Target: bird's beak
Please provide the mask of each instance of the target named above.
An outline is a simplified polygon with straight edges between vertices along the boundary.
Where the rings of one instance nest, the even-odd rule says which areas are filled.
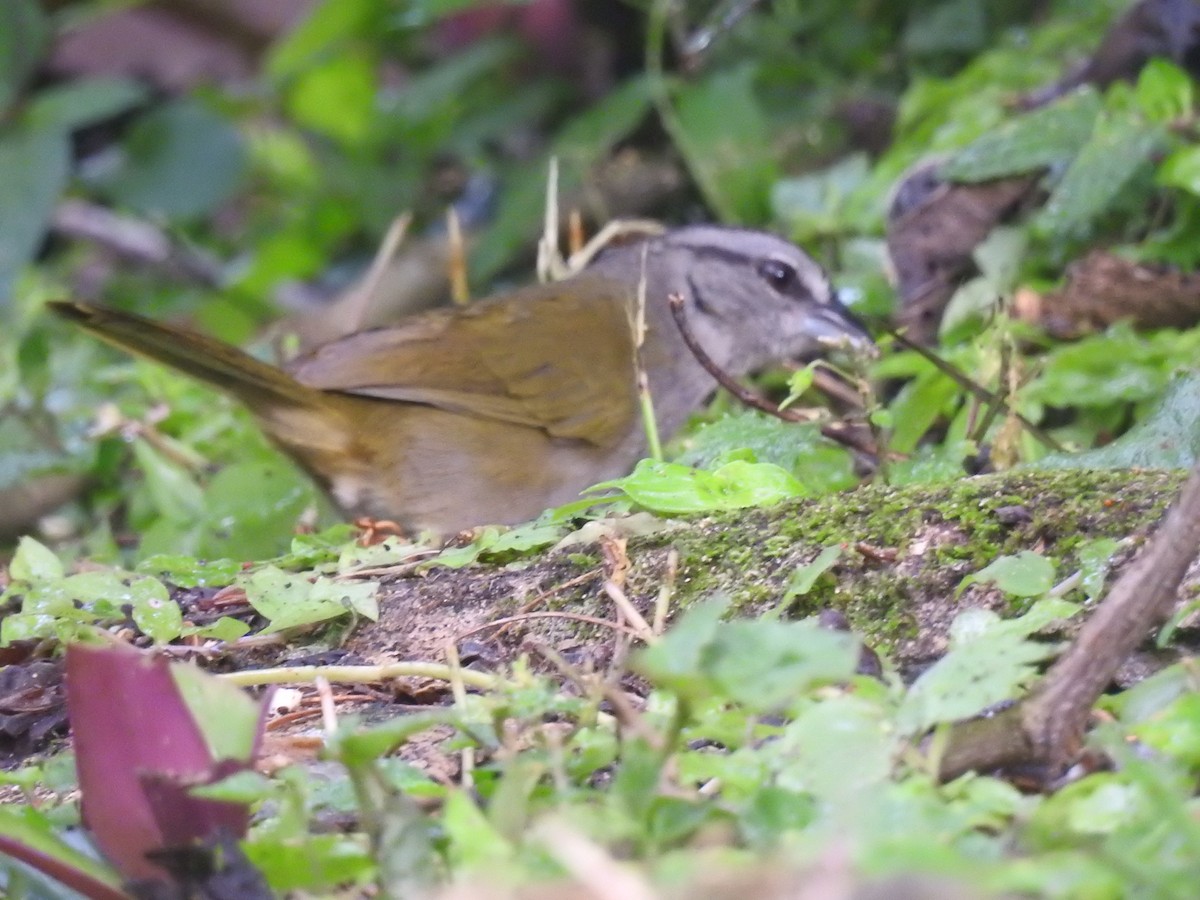
[[[816,307],[808,317],[803,329],[806,334],[814,340],[833,349],[843,348],[857,354],[864,354],[872,357],[878,355],[878,349],[865,326],[852,312],[839,302],[832,301]]]

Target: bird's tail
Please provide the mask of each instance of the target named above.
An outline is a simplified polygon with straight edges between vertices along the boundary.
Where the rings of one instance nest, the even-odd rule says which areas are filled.
[[[56,314],[75,323],[93,335],[127,352],[155,360],[233,395],[253,410],[260,411],[282,404],[305,407],[319,405],[320,391],[303,385],[283,370],[260,361],[230,344],[176,327],[156,322],[131,313],[78,302],[52,302],[46,305]]]

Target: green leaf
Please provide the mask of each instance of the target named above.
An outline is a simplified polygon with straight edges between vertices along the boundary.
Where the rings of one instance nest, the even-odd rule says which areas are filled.
[[[897,713],[896,726],[905,735],[919,735],[938,723],[966,719],[999,702],[1013,698],[1019,688],[1036,677],[1038,664],[1054,652],[1054,647],[1003,634],[992,639],[972,642],[969,647],[950,652],[921,675],[909,689]]]
[[[32,584],[60,579],[65,575],[62,563],[55,554],[34,538],[26,536],[19,540],[17,549],[9,565],[9,575],[13,581]]]
[[[55,128],[24,128],[0,131],[0,305],[4,304],[18,273],[32,258],[41,242],[56,204],[66,184],[69,172],[70,150],[67,134]]]
[[[1164,186],[1178,188],[1191,194],[1200,196],[1200,145],[1189,144],[1173,150],[1160,165],[1156,174],[1157,183]]]
[[[1161,402],[1145,420],[1108,445],[1098,449],[1077,453],[1054,453],[1030,465],[1034,468],[1078,468],[1082,469],[1127,468],[1189,468],[1200,455],[1200,372],[1184,372],[1171,381]]]
[[[165,518],[182,523],[191,523],[201,516],[204,510],[204,494],[199,484],[183,466],[168,458],[144,439],[138,439],[133,444],[134,455],[139,468],[144,474],[150,499],[158,513]]]
[[[155,578],[144,577],[129,580],[129,590],[127,602],[131,604],[131,616],[138,629],[157,643],[167,643],[179,637],[183,628],[182,613],[177,603],[171,600],[165,586]]]
[[[309,834],[300,839],[279,839],[268,837],[252,837],[242,845],[249,863],[263,873],[273,890],[282,894],[312,894],[330,896],[336,893],[336,888],[367,879],[375,869],[375,863],[357,835],[327,834]]]
[[[804,485],[821,494],[849,488],[858,483],[852,456],[846,449],[822,436],[819,425],[783,422],[776,418],[751,410],[723,417],[715,422],[704,426],[690,438],[688,447],[675,461],[684,465],[707,469],[718,467],[734,451],[748,449],[755,460],[780,466],[793,474]]]
[[[669,629],[662,641],[643,650],[636,659],[635,668],[656,682],[665,686],[687,685],[700,670],[704,654],[714,641],[723,616],[730,609],[728,598],[705,599],[691,606]]]
[[[1191,366],[1200,354],[1200,332],[1175,332],[1166,330],[1150,334],[1135,332],[1128,323],[1118,323],[1103,333],[1055,348],[1044,358],[1042,374],[1023,393],[1028,400],[1065,408],[1082,406],[1103,408],[1130,402],[1136,403],[1162,396],[1176,366]]]
[[[226,642],[232,642],[248,634],[251,626],[241,620],[226,616],[222,616],[214,622],[208,625],[190,630],[185,629],[185,634],[194,634],[202,638]]]
[[[379,618],[378,596],[379,582],[367,580],[354,581],[321,577],[313,584],[309,597],[311,603],[335,602],[343,609],[375,621]]]
[[[1061,237],[1077,237],[1086,234],[1096,220],[1108,210],[1117,196],[1137,174],[1148,166],[1151,155],[1163,145],[1162,127],[1148,125],[1138,117],[1109,114],[1100,118],[1090,139],[1071,163],[1062,179],[1054,188],[1046,204],[1035,220],[1036,227],[1044,233]]]
[[[768,124],[754,89],[757,67],[752,64],[732,69],[718,69],[699,81],[681,86],[676,95],[678,126],[673,137],[691,172],[721,220],[734,223],[760,222],[767,218],[770,190],[778,175]]]
[[[989,609],[973,609],[959,613],[951,627],[951,645],[948,653],[919,677],[909,689],[897,713],[897,726],[903,734],[917,735],[942,722],[950,722],[968,718],[1001,701],[1014,698],[1037,674],[1037,664],[1055,654],[1058,648],[1052,643],[1028,640],[1030,636],[1055,622],[1075,614],[1080,606],[1049,597],[1037,602],[1025,615],[1010,619],[1002,619]]]
[[[158,107],[138,119],[124,142],[125,155],[116,170],[95,174],[90,182],[115,201],[154,216],[182,219],[191,219],[210,213],[233,194],[245,172],[246,154],[241,135],[228,117],[210,110],[195,100],[179,99]]]
[[[786,499],[807,494],[803,485],[785,470],[772,464],[734,460],[711,472],[695,469],[683,465],[643,459],[630,476],[596,485],[588,490],[618,489],[639,505],[652,512],[678,514],[737,509],[774,504]]]
[[[1031,597],[1045,593],[1052,587],[1055,573],[1053,563],[1040,554],[1026,550],[1014,556],[1002,556],[983,569],[964,578],[955,593],[959,593],[972,583],[990,582],[1003,592],[1018,597]]]
[[[281,454],[273,453],[264,457],[247,459],[225,467],[213,477],[203,495],[204,508],[197,552],[208,557],[237,557],[243,559],[259,559],[272,556],[288,545],[299,519],[316,501],[316,493],[311,481]]]
[[[1189,693],[1179,697],[1169,706],[1150,719],[1138,724],[1133,730],[1134,734],[1149,746],[1178,760],[1193,771],[1200,769],[1200,694]]]
[[[1155,57],[1148,60],[1139,73],[1135,91],[1135,97],[1139,108],[1150,121],[1161,124],[1165,124],[1188,117],[1192,114],[1194,102],[1194,86],[1191,76],[1177,65],[1162,57]]]
[[[943,0],[927,6],[922,5],[914,7],[912,15],[903,35],[903,48],[914,56],[928,56],[940,54],[962,54],[974,52],[984,46],[988,37],[988,16],[986,7],[975,0]]]
[[[852,821],[857,808],[881,788],[893,769],[897,738],[879,706],[852,694],[841,694],[811,705],[786,727],[768,753],[781,757],[781,765],[775,780],[778,787],[795,792],[806,791],[828,808],[838,809],[843,821]]]
[[[814,560],[807,564],[797,567],[790,577],[785,590],[783,601],[786,604],[797,597],[806,595],[812,588],[821,575],[830,569],[835,564],[842,554],[842,546],[834,545],[823,549]]]
[[[348,610],[334,597],[327,592],[313,600],[313,584],[304,574],[285,572],[271,564],[238,579],[251,605],[271,622],[267,629],[272,632],[328,620],[342,615]]]
[[[36,127],[72,131],[99,121],[111,118],[147,101],[150,93],[144,86],[132,80],[117,78],[91,78],[41,90],[34,96],[24,114],[25,121]]]
[[[488,820],[468,792],[459,790],[449,794],[442,808],[441,821],[445,836],[447,855],[456,869],[483,871],[508,861],[512,858],[513,847]]]
[[[175,663],[170,666],[170,675],[180,696],[204,739],[214,761],[233,760],[251,762],[258,741],[262,716],[260,704],[239,687],[191,664]]]
[[[697,700],[716,694],[728,697],[754,710],[773,711],[784,707],[815,685],[848,680],[854,673],[858,661],[859,643],[855,635],[823,629],[811,622],[783,622],[767,620],[719,621],[727,606],[721,602],[708,602],[692,608],[667,634],[662,641],[639,654],[634,668],[660,686]]]
[[[349,147],[361,144],[368,134],[375,114],[376,78],[376,64],[368,55],[336,55],[319,65],[307,69],[299,75],[289,89],[286,104],[289,115],[299,124],[336,140]]]
[[[1116,540],[1109,538],[1096,538],[1086,542],[1079,547],[1076,554],[1081,575],[1081,587],[1089,601],[1096,600],[1101,594],[1111,563],[1111,558],[1120,546]]]
[[[940,174],[948,180],[970,182],[981,181],[1033,171],[1066,162],[1074,157],[1088,143],[1102,108],[1101,100],[1094,90],[1086,87],[1052,104],[1009,121],[975,141],[957,154],[941,168]]]
[[[0,116],[10,108],[27,79],[33,74],[51,36],[50,24],[38,0],[6,0],[0,7]]]
[[[846,206],[853,192],[866,182],[871,167],[866,154],[853,154],[825,169],[799,177],[783,179],[773,184],[770,195],[771,206],[775,217],[785,223],[790,237],[801,243],[843,231]]]
[[[378,8],[374,0],[324,0],[314,5],[303,19],[272,45],[266,64],[266,70],[272,78],[281,79],[301,74],[335,45],[366,31]]]
[[[448,707],[424,712],[398,715],[385,722],[367,727],[357,724],[344,726],[336,734],[330,744],[329,753],[348,767],[364,765],[393,752],[411,738],[432,728],[457,722],[458,713]]]
[[[853,634],[825,629],[812,622],[779,622],[767,620],[738,620],[724,623],[717,630],[716,639],[706,652],[703,669],[719,692],[752,709],[767,711],[780,709],[816,685],[846,681],[853,677],[858,661],[860,640]]]
[[[1149,676],[1123,692],[1102,697],[1098,705],[1112,712],[1120,721],[1125,729],[1140,722],[1151,721],[1169,707],[1179,698],[1196,690],[1196,678],[1189,661],[1185,663],[1176,663]]]
[[[191,556],[160,554],[143,559],[136,567],[137,571],[157,576],[183,588],[208,587],[221,587],[232,583],[243,567],[239,561],[226,559],[202,560]]]

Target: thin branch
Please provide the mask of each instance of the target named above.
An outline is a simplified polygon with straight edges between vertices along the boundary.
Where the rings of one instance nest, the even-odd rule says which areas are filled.
[[[685,343],[699,364],[726,390],[740,402],[747,406],[788,422],[809,422],[812,418],[799,410],[783,409],[741,384],[716,364],[700,344],[687,320],[683,296],[674,292],[668,296],[671,313]],[[877,457],[878,451],[874,444],[863,442],[860,435],[856,435],[839,424],[822,423],[820,429],[822,434],[835,442],[873,458]]]
[[[1005,397],[984,387],[950,363],[920,344],[906,337],[901,331],[885,326],[885,331],[902,346],[915,352],[966,391],[982,402],[1009,413],[1021,424],[1024,429],[1042,444],[1061,453],[1064,448],[1053,438],[1012,407]]]

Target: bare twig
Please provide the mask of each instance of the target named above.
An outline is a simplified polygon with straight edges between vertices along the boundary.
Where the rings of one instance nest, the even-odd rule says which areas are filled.
[[[341,333],[347,335],[360,330],[364,321],[374,295],[383,279],[389,265],[394,258],[407,233],[412,221],[412,214],[407,212],[393,220],[364,278],[354,290],[353,299],[346,310]]]
[[[632,628],[621,623],[590,615],[557,611],[537,611],[516,614],[495,619],[459,633],[455,635],[455,643],[460,642],[464,639],[492,627],[516,624],[529,620],[548,618],[560,618],[599,626],[623,633],[636,638],[640,635]]]
[[[884,330],[902,346],[915,352],[963,389],[982,402],[990,406],[1007,412],[1015,418],[1027,432],[1044,445],[1060,453],[1064,449],[1057,441],[1013,408],[1005,397],[984,387],[953,365],[919,343],[909,339],[900,331],[889,327]]]
[[[449,249],[449,275],[452,302],[456,305],[464,306],[470,303],[470,294],[467,269],[465,241],[458,213],[452,205],[447,211],[447,237]]]
[[[682,338],[697,361],[720,385],[743,404],[788,422],[810,422],[812,417],[802,411],[789,408],[783,409],[741,384],[717,365],[699,343],[687,320],[683,295],[670,293],[668,300],[671,312]],[[878,448],[872,443],[864,442],[861,436],[842,426],[823,422],[819,428],[824,436],[842,445],[873,458],[878,455]]]

